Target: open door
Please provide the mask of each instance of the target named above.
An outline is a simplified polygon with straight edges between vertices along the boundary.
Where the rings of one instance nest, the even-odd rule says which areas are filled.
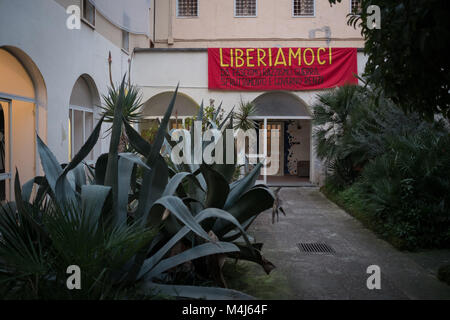
[[[284,122],[267,121],[267,155],[271,162],[269,166],[278,168],[276,172],[272,172],[267,175],[276,176],[283,176],[284,172],[284,161],[283,140],[283,136]],[[260,129],[264,129],[265,128],[264,124],[261,124]]]

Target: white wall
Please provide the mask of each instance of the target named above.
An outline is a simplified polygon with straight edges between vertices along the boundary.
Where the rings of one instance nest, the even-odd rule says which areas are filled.
[[[186,94],[194,99],[199,104],[202,100],[208,104],[210,98],[215,99],[216,106],[223,102],[222,107],[229,112],[234,106],[238,106],[241,100],[248,101],[253,101],[255,98],[264,93],[263,91],[230,91],[208,90],[208,55],[206,50],[187,51],[157,51],[144,51],[136,52],[133,62],[132,69],[133,78],[135,83],[142,88],[144,102],[159,93],[167,91],[173,91],[178,83],[180,84],[179,91]],[[322,165],[315,155],[313,150],[311,159],[312,163],[311,178],[312,182],[319,184],[323,182],[322,171]],[[322,91],[314,90],[316,91],[300,91],[292,92],[304,101],[310,108],[316,100],[316,95]],[[367,59],[363,53],[358,52],[357,58],[358,62],[358,72],[361,76]]]
[[[47,90],[47,130],[48,144],[60,162],[66,162],[68,158],[68,112],[70,96],[74,85],[79,76],[86,73],[94,79],[100,95],[105,93],[109,83],[108,64],[108,52],[111,51],[113,62],[113,77],[115,81],[119,81],[127,68],[128,55],[98,33],[83,23],[81,30],[70,30],[66,28],[66,20],[68,16],[63,7],[54,1],[48,0],[0,0],[0,46],[12,46],[23,50],[36,64],[43,76]],[[96,155],[107,151],[109,142],[106,138],[96,150]]]
[[[158,93],[166,91],[173,91],[179,82],[180,86],[179,91],[191,96],[198,103],[202,101],[208,102],[210,98],[215,99],[217,104],[223,101],[223,107],[230,111],[233,106],[238,106],[242,96],[244,101],[252,101],[265,91],[230,91],[208,90],[208,56],[207,51],[144,51],[142,52],[137,52],[133,60],[132,73],[134,82],[142,88],[143,92],[143,101],[147,100]],[[313,104],[319,91],[300,91],[292,92],[302,99],[309,105]],[[358,74],[362,74],[367,59],[362,53],[358,53]]]

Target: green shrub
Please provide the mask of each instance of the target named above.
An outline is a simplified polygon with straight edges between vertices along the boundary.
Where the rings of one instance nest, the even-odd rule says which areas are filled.
[[[425,123],[417,114],[405,114],[381,93],[366,88],[346,86],[320,96],[314,112],[316,147],[317,154],[328,165],[327,187],[324,191],[334,195],[335,201],[359,218],[368,226],[399,247],[407,249],[414,249],[422,247],[448,247],[450,243],[450,146],[449,132],[443,119]]]
[[[411,136],[400,136],[393,138],[389,146],[390,151],[378,157],[369,163],[364,169],[358,186],[365,201],[370,204],[372,208],[371,212],[377,220],[385,226],[385,232],[404,241],[406,247],[411,249],[425,247],[448,247],[450,243],[450,170],[450,135],[444,135],[431,131],[423,131]]]
[[[444,282],[449,285],[450,285],[450,265],[443,265],[445,266],[441,266],[438,271],[438,279]]]
[[[215,275],[221,276],[221,258],[226,256],[254,261],[266,267],[260,252],[262,244],[254,244],[246,231],[257,215],[273,206],[274,196],[266,186],[254,185],[260,169],[259,165],[243,179],[231,183],[227,174],[234,172],[234,165],[195,166],[179,167],[180,171],[171,170],[160,152],[164,143],[170,148],[166,139],[167,127],[176,99],[176,90],[154,139],[153,144],[149,143],[134,130],[122,110],[131,110],[123,104],[133,103],[134,99],[128,99],[123,80],[119,90],[110,95],[111,112],[103,116],[84,145],[69,164],[60,165],[49,148],[37,137],[38,150],[45,176],[36,177],[22,185],[16,172],[14,189],[15,201],[0,206],[0,293],[2,298],[51,299],[119,299],[152,298],[157,295],[219,299],[248,299],[252,297],[239,292],[218,287],[195,286],[198,277],[207,276],[202,282],[220,286]],[[99,139],[101,126],[107,115],[112,122],[109,154],[101,154],[93,168],[84,165],[83,160],[91,151]],[[81,268],[82,289],[69,291],[66,286],[66,268],[74,264]],[[124,132],[134,153],[119,153],[119,145]],[[195,264],[196,268],[190,268],[193,279],[180,279],[182,266]],[[215,274],[196,272],[202,268]],[[198,118],[204,118],[202,108]],[[137,176],[138,167],[142,173]],[[220,126],[225,128],[226,121]]]

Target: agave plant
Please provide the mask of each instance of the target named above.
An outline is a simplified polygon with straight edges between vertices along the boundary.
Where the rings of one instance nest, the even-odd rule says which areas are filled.
[[[136,86],[129,85],[125,91],[122,104],[122,115],[125,120],[129,123],[137,123],[140,121],[141,115],[140,109],[142,105],[142,97],[139,90]],[[115,111],[115,107],[120,94],[119,90],[114,87],[110,87],[107,94],[103,95],[104,105],[100,107],[104,116],[105,116],[104,121],[107,122],[112,123],[114,119]]]
[[[239,107],[239,111],[236,113],[235,118],[236,122],[234,128],[235,129],[241,129],[245,131],[251,129],[255,129],[256,125],[256,122],[250,118],[250,117],[254,115],[256,111],[256,107],[254,103],[250,102],[245,102],[241,100]]]
[[[275,196],[271,189],[264,185],[255,185],[256,179],[260,174],[262,163],[257,164],[252,171],[241,179],[236,181],[232,181],[236,166],[236,161],[226,165],[227,151],[225,147],[222,164],[204,164],[199,165],[191,164],[171,165],[171,177],[166,192],[174,194],[183,199],[194,216],[205,209],[213,209],[218,212],[229,212],[239,224],[235,224],[219,217],[206,221],[201,225],[204,229],[209,231],[220,240],[233,243],[240,248],[240,253],[228,253],[227,256],[255,262],[261,265],[268,274],[275,266],[261,255],[262,244],[253,242],[253,238],[242,232],[242,229],[247,230],[260,213],[274,206]],[[227,137],[224,130],[233,130],[233,115],[231,111],[220,124],[216,125],[215,116],[205,119],[202,104],[196,119],[208,123],[205,129],[215,129],[221,132],[222,139],[203,144],[202,152],[212,144],[217,143],[226,143]],[[216,270],[208,270],[211,274],[216,274],[225,286],[220,268],[221,263],[215,263]],[[176,143],[166,134],[167,154],[171,153],[171,149]],[[178,230],[175,221],[168,221],[171,230]],[[194,126],[190,127],[190,134],[194,136]],[[193,158],[189,163],[194,163]],[[276,208],[274,212],[279,212]],[[220,108],[216,113],[220,112]]]
[[[84,145],[70,163],[61,166],[48,147],[37,137],[38,149],[45,174],[21,185],[18,172],[15,178],[15,201],[2,205],[0,216],[0,283],[5,295],[34,298],[87,298],[91,299],[144,297],[159,294],[196,298],[231,299],[250,299],[248,295],[229,289],[167,283],[167,272],[180,265],[206,257],[229,255],[261,262],[262,258],[258,254],[259,245],[252,244],[245,230],[259,212],[272,206],[273,200],[270,190],[263,186],[253,186],[259,167],[252,175],[229,185],[229,166],[192,168],[187,172],[175,172],[169,168],[160,151],[167,134],[167,127],[175,102],[177,89],[170,103],[152,145],[138,134],[122,114],[126,93],[123,79],[114,108],[109,153],[99,157],[94,168],[86,167],[83,162],[98,140],[101,126],[105,120],[103,116]],[[66,268],[70,265],[80,266],[82,274],[82,290],[66,290]],[[118,152],[123,127],[136,154]],[[181,243],[187,244],[185,250],[177,253],[172,249]],[[239,237],[244,238],[245,246],[233,242]],[[143,172],[141,179],[136,176],[137,167]]]

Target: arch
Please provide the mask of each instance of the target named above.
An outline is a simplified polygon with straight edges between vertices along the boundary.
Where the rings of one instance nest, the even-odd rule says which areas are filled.
[[[259,129],[266,129],[271,132],[261,139],[266,139],[265,150],[270,158],[272,163],[278,163],[277,172],[269,177],[265,176],[264,178],[267,183],[276,185],[280,183],[295,184],[300,184],[308,180],[311,176],[311,148],[312,116],[308,105],[299,97],[291,92],[281,91],[272,91],[261,94],[253,100],[256,108],[255,113],[252,117],[258,123]],[[280,134],[272,134],[274,129]],[[275,146],[273,150],[271,146]]]
[[[97,110],[96,111],[96,106],[100,106],[100,96],[94,80],[87,74],[82,74],[76,81],[73,86],[69,102],[69,113],[68,144],[69,162],[73,157],[81,148],[87,140],[94,128],[94,121]],[[95,149],[88,155],[87,160],[93,161],[95,158]]]
[[[303,118],[308,119],[312,116],[308,106],[302,99],[293,93],[282,91],[273,91],[262,94],[253,100],[256,110],[254,117],[258,117],[277,118],[281,117],[286,118],[292,117],[293,118]]]
[[[95,82],[91,76],[87,74],[82,74],[76,81],[73,87],[70,98],[70,105],[84,107],[94,109],[95,106],[99,106],[101,102],[99,93]]]
[[[48,104],[47,95],[47,91],[45,82],[43,77],[39,69],[30,56],[20,49],[16,47],[10,46],[1,46],[0,51],[3,50],[7,52],[16,59],[21,65],[31,80],[34,88],[34,95],[33,99],[35,99],[38,105],[41,107],[47,108],[47,102]]]
[[[46,138],[47,89],[41,73],[31,58],[19,48],[10,46],[1,46],[0,51],[0,73],[2,77],[0,81],[0,99],[2,118],[2,146],[4,153],[2,160],[3,171],[0,178],[3,182],[1,196],[12,200],[14,196],[12,186],[12,169],[17,168],[24,182],[39,174],[40,164],[37,156],[36,131],[45,142]]]
[[[142,109],[142,114],[144,118],[153,117],[162,117],[165,113],[174,93],[173,91],[168,91],[157,94],[149,99],[143,104]],[[199,105],[191,97],[186,94],[178,92],[175,104],[173,111],[172,116],[175,116],[175,114],[180,117],[190,117],[195,115],[198,111]]]

